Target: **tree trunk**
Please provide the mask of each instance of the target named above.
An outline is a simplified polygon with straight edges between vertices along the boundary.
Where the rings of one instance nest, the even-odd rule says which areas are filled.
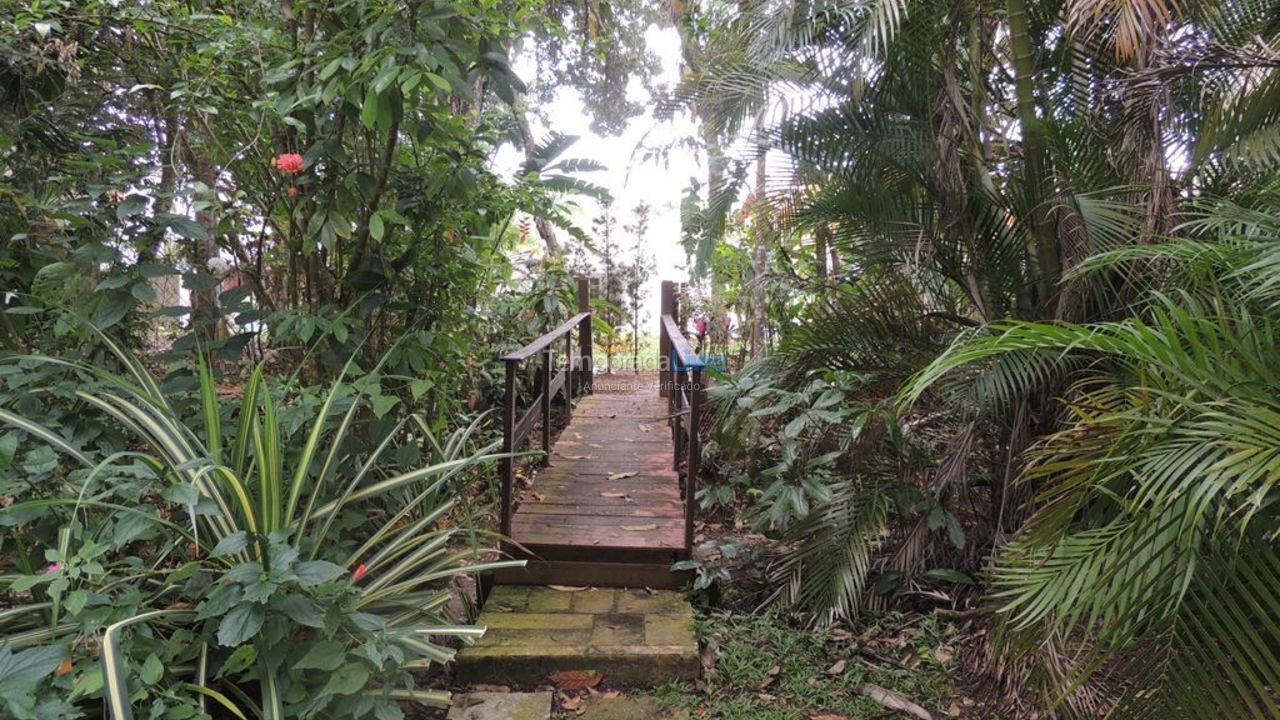
[[[536,142],[531,129],[523,103],[517,103],[513,109],[521,131],[526,162],[531,161],[536,147]],[[556,237],[553,225],[546,218],[534,217],[534,224],[546,246],[549,255],[556,257],[561,255],[562,249]]]
[[[754,214],[752,231],[753,241],[753,276],[751,285],[752,307],[752,325],[750,333],[750,355],[752,359],[758,358],[764,352],[765,296],[764,280],[767,270],[767,245],[769,234],[768,204],[766,198],[766,162],[767,152],[762,150],[757,158],[756,169],[756,185]]]
[[[224,328],[217,306],[219,283],[214,283],[212,287],[194,289],[191,294],[193,328],[203,342],[213,342],[225,336]],[[196,272],[218,276],[210,265],[210,261],[218,257],[216,236],[218,220],[216,214],[208,208],[195,211],[195,221],[205,229],[205,236],[190,241],[190,260]],[[209,159],[198,151],[188,149],[193,176],[208,188],[210,205],[216,201],[217,169]]]
[[[1034,83],[1036,70],[1027,12],[1026,0],[1006,0],[1014,80],[1015,99],[1022,137],[1024,174],[1023,181],[1024,199],[1032,227],[1038,263],[1038,273],[1036,285],[1038,291],[1037,306],[1041,312],[1050,307],[1061,273],[1061,259],[1056,234],[1045,201],[1048,188],[1047,165],[1045,161],[1045,148],[1044,128],[1036,114]]]
[[[700,122],[703,142],[707,153],[707,197],[709,206],[721,191],[724,176],[725,158],[721,144],[710,122],[711,110],[705,101],[694,102],[693,111]],[[698,74],[702,68],[702,48],[694,31],[694,25],[687,0],[670,0],[668,10],[670,19],[677,29],[681,44],[681,55],[683,63],[683,75],[687,77]],[[724,282],[711,270],[710,275],[709,331],[708,342],[711,348],[722,347],[727,356],[729,350],[728,314],[724,294]]]
[[[829,250],[830,230],[825,222],[821,222],[818,226],[815,227],[814,234],[815,249],[814,251],[818,274],[824,281],[828,276],[828,260]]]

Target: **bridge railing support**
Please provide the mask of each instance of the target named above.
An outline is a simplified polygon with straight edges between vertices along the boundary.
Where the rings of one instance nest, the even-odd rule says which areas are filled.
[[[659,393],[661,397],[670,397],[670,389],[673,375],[670,367],[672,355],[672,349],[670,340],[666,330],[664,318],[670,316],[678,320],[679,316],[675,291],[675,284],[671,281],[662,281],[660,295],[659,336],[659,355],[658,359],[659,379]]]
[[[514,459],[512,455],[522,448],[537,420],[541,420],[541,447],[544,465],[549,461],[552,400],[563,391],[565,398],[564,421],[567,426],[571,418],[573,399],[580,394],[592,392],[592,364],[591,316],[588,279],[579,277],[578,286],[579,313],[558,327],[519,349],[501,358],[505,366],[505,380],[503,406],[503,458],[499,463],[501,533],[509,537],[514,509],[513,485]],[[519,412],[517,383],[521,362],[538,355],[541,360],[541,371],[538,376],[538,395],[523,412]],[[555,345],[563,336],[567,363],[558,372],[555,367]],[[579,358],[573,358],[573,333],[578,332]]]
[[[699,430],[701,426],[704,401],[704,377],[702,360],[693,350],[683,335],[678,318],[678,304],[673,283],[664,280],[662,288],[659,346],[660,394],[667,397],[673,448],[673,469],[684,472],[685,554],[692,552],[698,474],[700,469],[701,444]]]

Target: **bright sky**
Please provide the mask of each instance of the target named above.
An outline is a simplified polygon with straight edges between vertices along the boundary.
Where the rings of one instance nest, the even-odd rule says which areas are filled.
[[[581,137],[563,156],[597,160],[608,168],[605,172],[583,174],[584,178],[609,189],[614,198],[613,208],[619,230],[632,221],[630,209],[643,199],[654,207],[650,222],[649,247],[655,261],[656,271],[649,290],[649,305],[657,302],[659,281],[664,280],[686,280],[685,253],[680,244],[680,201],[692,178],[706,179],[700,158],[686,148],[672,146],[664,161],[643,161],[644,147],[661,147],[696,134],[696,125],[686,116],[659,123],[647,114],[634,117],[620,136],[601,137],[589,129],[591,118],[585,113],[578,92],[572,88],[561,88],[551,105],[539,108],[549,121],[549,127],[531,113],[530,119],[535,138],[542,141],[552,129]],[[661,29],[654,25],[645,34],[647,45],[662,61],[662,73],[654,82],[671,88],[678,82],[680,50],[678,33],[673,29]],[[507,145],[498,153],[494,168],[509,177],[523,162],[523,150]],[[578,201],[582,209],[575,217],[578,225],[589,232],[592,220],[599,212],[598,204],[592,199],[584,198]],[[648,105],[649,95],[634,78],[628,89],[629,98]],[[534,71],[531,57],[521,57],[516,64],[516,72],[523,77],[533,77]],[[630,238],[622,240],[623,247],[630,245]],[[567,239],[567,234],[560,230],[561,240]]]

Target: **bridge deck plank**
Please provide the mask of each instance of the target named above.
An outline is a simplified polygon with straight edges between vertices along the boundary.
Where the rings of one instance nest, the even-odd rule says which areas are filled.
[[[574,410],[571,422],[551,451],[550,466],[540,471],[524,494],[512,520],[512,540],[536,555],[540,548],[572,549],[681,551],[684,545],[685,520],[678,475],[671,468],[672,453],[669,429],[666,424],[667,400],[653,395],[596,394],[585,397]]]

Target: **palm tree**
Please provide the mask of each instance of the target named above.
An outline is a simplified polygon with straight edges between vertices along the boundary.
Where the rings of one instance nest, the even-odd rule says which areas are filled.
[[[1276,87],[1276,3],[1054,2],[896,2],[759,5],[740,19],[755,29],[689,85],[690,97],[715,92],[726,127],[755,110],[749,88],[780,77],[786,67],[813,102],[771,127],[766,141],[792,158],[794,176],[776,179],[771,194],[779,238],[822,231],[848,273],[823,284],[778,276],[812,300],[787,324],[777,353],[751,366],[724,398],[736,403],[763,379],[799,387],[819,373],[845,371],[871,400],[914,377],[908,397],[952,419],[953,437],[932,447],[938,460],[920,468],[894,403],[861,401],[859,433],[845,455],[879,462],[850,462],[830,501],[785,535],[796,547],[775,566],[780,598],[829,620],[851,615],[869,600],[872,582],[893,572],[920,583],[955,555],[931,546],[922,507],[889,500],[908,489],[956,516],[968,505],[967,569],[995,550],[991,576],[1007,649],[1032,648],[1015,663],[991,662],[1012,684],[1039,692],[1048,705],[1086,714],[1115,699],[1117,711],[1180,718],[1220,696],[1176,689],[1192,664],[1231,647],[1217,662],[1222,686],[1249,698],[1236,706],[1271,716],[1272,656],[1230,636],[1259,621],[1273,648],[1269,593],[1246,598],[1244,587],[1270,573],[1232,575],[1233,563],[1271,563],[1265,493],[1240,485],[1257,510],[1236,503],[1203,508],[1171,494],[1140,520],[1121,516],[1137,509],[1099,494],[1097,473],[1136,476],[1157,430],[1192,410],[1180,402],[1194,387],[1164,383],[1155,394],[1143,362],[1165,362],[1174,348],[1197,352],[1206,373],[1240,342],[1255,351],[1224,383],[1254,382],[1261,403],[1275,362],[1257,357],[1272,336],[1257,296],[1245,321],[1240,297],[1192,295],[1157,301],[1150,293],[1158,278],[1136,273],[1125,263],[1139,256],[1154,269],[1184,274],[1162,280],[1170,290],[1189,277],[1212,289],[1269,256],[1257,247],[1214,270],[1205,263],[1226,253],[1213,230],[1264,238],[1268,179],[1276,158]],[[1119,320],[1135,313],[1164,314],[1148,357],[1134,355],[1087,320]],[[1236,616],[1192,630],[1167,624],[1200,617],[1213,581],[1238,586]],[[1154,244],[1194,210],[1196,221],[1179,229],[1200,244],[1194,262],[1174,263],[1192,246]],[[1207,463],[1177,466],[1171,444],[1166,472],[1197,471],[1202,487],[1214,487],[1208,468],[1233,456],[1224,450]],[[1250,202],[1203,212],[1192,198],[1227,192]],[[1101,391],[1101,356],[1127,368],[1126,380]],[[705,255],[714,246],[716,222],[703,220]],[[1125,664],[1158,647],[1160,663]],[[1076,477],[1084,486],[1074,502],[1062,499]],[[1174,518],[1200,517],[1200,525],[1171,524]],[[1189,158],[1175,174],[1170,156]]]
[[[1114,689],[1115,717],[1280,717],[1280,701],[1271,690],[1280,684],[1280,558],[1276,542],[1280,521],[1273,504],[1280,479],[1280,315],[1279,204],[1274,193],[1268,205],[1247,209],[1226,201],[1208,204],[1181,227],[1190,237],[1159,244],[1126,248],[1094,256],[1073,275],[1073,281],[1120,270],[1140,280],[1144,290],[1129,318],[1090,324],[1012,322],[995,324],[947,349],[904,388],[909,402],[936,384],[989,373],[1014,386],[1026,381],[1011,369],[1032,365],[1049,366],[1072,377],[1065,395],[1069,421],[1036,444],[1023,483],[1035,489],[1035,510],[1014,539],[998,556],[990,572],[1000,625],[1010,647],[1022,653],[1069,638],[1082,651],[1045,684],[1046,700],[1057,704],[1088,678],[1104,677]]]

